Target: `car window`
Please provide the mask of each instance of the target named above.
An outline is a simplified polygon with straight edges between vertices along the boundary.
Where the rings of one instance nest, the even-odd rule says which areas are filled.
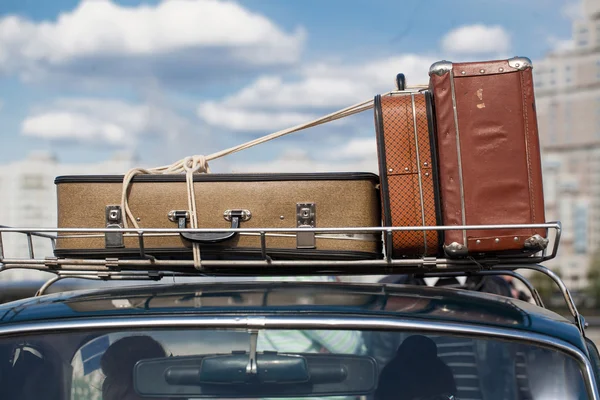
[[[2,369],[3,393],[2,398],[29,399],[35,392],[52,394],[52,399],[93,400],[160,398],[258,398],[357,399],[363,396],[376,400],[457,398],[462,399],[587,399],[583,377],[577,362],[565,353],[528,344],[490,339],[414,332],[339,330],[262,330],[255,332],[240,330],[155,330],[142,331],[87,332],[1,340],[0,345],[5,358]],[[253,354],[250,350],[255,341],[257,373],[248,379],[246,367]]]

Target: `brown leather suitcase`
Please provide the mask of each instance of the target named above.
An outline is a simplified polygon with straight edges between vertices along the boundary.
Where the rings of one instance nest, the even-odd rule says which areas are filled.
[[[479,225],[528,224],[545,223],[545,218],[540,151],[533,85],[531,60],[523,57],[496,61],[460,63],[440,61],[430,67],[430,88],[433,92],[437,128],[440,183],[444,225]],[[539,251],[547,246],[545,229],[517,229],[485,230],[446,230],[444,248],[448,255],[484,254],[528,253]]]
[[[374,109],[381,186],[382,211],[384,225],[397,227],[406,226],[435,226],[441,224],[441,217],[437,171],[436,148],[431,95],[429,91],[412,92],[398,91],[384,96],[377,95],[374,100]],[[434,256],[441,252],[442,231],[395,231],[392,235],[392,257],[396,258],[404,256]]]
[[[239,228],[299,228],[313,226],[318,228],[361,227],[381,227],[380,204],[377,175],[368,173],[317,173],[311,174],[199,174],[194,177],[194,185],[199,228],[228,228],[232,226],[232,215],[238,214]],[[123,213],[120,207],[123,182],[123,176],[64,176],[56,178],[58,207],[58,228],[102,228],[123,226]],[[380,232],[304,234],[298,235],[292,232],[266,234],[267,255],[275,259],[297,258],[302,259],[373,259],[382,258]],[[148,228],[177,228],[182,216],[184,225],[189,228],[189,220],[185,219],[188,203],[185,175],[138,175],[132,180],[128,198],[129,206],[141,229]],[[228,233],[144,234],[144,249],[146,254],[159,258],[192,259],[192,241],[201,243],[202,259],[228,259],[261,257],[260,234]],[[59,234],[56,244],[55,255],[59,257],[139,257],[140,247],[137,234],[101,233],[80,233]]]

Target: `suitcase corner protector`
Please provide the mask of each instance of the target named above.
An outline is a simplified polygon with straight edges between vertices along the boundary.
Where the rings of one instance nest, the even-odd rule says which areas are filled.
[[[429,72],[429,76],[434,75],[442,76],[443,75],[447,73],[451,72],[453,64],[449,61],[444,60],[436,62],[430,66]]]
[[[462,244],[455,242],[453,242],[448,245],[444,245],[444,250],[446,254],[447,255],[451,257],[457,257],[466,256],[468,253],[468,247]]]
[[[547,238],[545,238],[538,234],[536,234],[532,236],[525,240],[524,245],[527,250],[536,250],[540,251],[546,249],[548,245],[549,241]]]
[[[514,57],[508,60],[508,62],[509,66],[520,71],[523,70],[530,68],[533,68],[532,62],[529,58],[520,56],[522,57]]]

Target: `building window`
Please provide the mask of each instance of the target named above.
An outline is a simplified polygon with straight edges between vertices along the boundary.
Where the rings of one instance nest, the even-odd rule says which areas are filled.
[[[27,190],[37,190],[44,189],[44,181],[43,176],[39,175],[23,175],[22,177],[21,184],[21,188]]]
[[[587,244],[588,240],[588,209],[586,204],[576,204],[573,211],[573,217],[574,249],[576,253],[583,254],[587,253],[588,248]]]

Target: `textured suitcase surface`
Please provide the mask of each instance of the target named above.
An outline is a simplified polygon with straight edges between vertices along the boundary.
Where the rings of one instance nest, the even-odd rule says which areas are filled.
[[[240,228],[297,228],[302,204],[313,204],[313,210],[308,212],[310,219],[301,223],[312,223],[317,227],[381,227],[380,204],[377,175],[365,173],[330,173],[326,174],[199,174],[194,179],[194,184],[199,228],[228,228],[232,224],[223,218],[226,210],[249,210],[251,218],[240,223]],[[57,178],[58,228],[106,228],[110,223],[106,206],[117,206],[121,203],[122,176],[68,176]],[[141,228],[178,228],[177,223],[169,219],[169,212],[188,210],[186,183],[184,175],[142,175],[134,178],[129,191],[129,205]],[[314,249],[309,243],[299,243],[294,233],[267,234],[266,241],[267,253],[274,258],[328,258],[357,259],[381,257],[381,242],[379,232],[353,234],[316,234]],[[139,242],[136,234],[124,234],[122,246],[101,234],[70,233],[58,235],[55,256],[117,257],[139,256]],[[260,255],[260,237],[256,234],[242,234],[218,244],[202,244],[202,258],[232,259],[239,256]],[[171,235],[146,233],[144,237],[144,247],[147,254],[162,258],[191,258],[192,242],[175,233]]]
[[[389,95],[375,97],[375,116],[381,184],[381,192],[384,226],[434,226],[441,223],[439,196],[437,181],[437,166],[431,104],[431,94],[427,91],[417,93],[399,92]],[[441,233],[437,231],[397,231],[392,234],[393,250],[392,256],[431,256],[439,253],[441,242]]]
[[[430,86],[433,91],[437,128],[442,212],[445,225],[521,224],[545,223],[540,152],[533,88],[531,62],[525,58],[514,58],[509,60],[454,64],[444,61],[433,64],[430,70]],[[446,231],[444,246],[448,254],[463,255],[467,253],[540,250],[546,243],[544,229],[506,229],[502,230],[472,230]]]

